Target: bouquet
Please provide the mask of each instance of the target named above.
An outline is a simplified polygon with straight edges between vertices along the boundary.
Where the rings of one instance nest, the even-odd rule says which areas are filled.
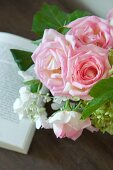
[[[92,132],[100,130],[102,133],[107,132],[112,135],[113,133],[113,48],[113,8],[108,14],[106,19],[95,16],[86,11],[76,10],[71,13],[66,13],[60,10],[57,6],[44,4],[41,10],[34,15],[32,30],[37,34],[37,40],[32,42],[38,46],[33,53],[16,49],[11,49],[11,51],[15,61],[20,69],[19,74],[24,78],[23,85],[19,91],[20,95],[14,103],[14,111],[19,114],[19,118],[27,117],[36,122],[36,129],[45,128],[47,129],[52,128],[56,136],[60,138],[66,137],[75,140],[82,134],[84,128]],[[52,112],[47,112],[44,103],[48,103],[51,107]]]

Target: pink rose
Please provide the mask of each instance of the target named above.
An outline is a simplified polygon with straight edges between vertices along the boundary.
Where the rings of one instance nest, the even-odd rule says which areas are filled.
[[[107,19],[110,25],[113,26],[113,7],[108,13],[107,15]]]
[[[68,61],[68,65],[67,78],[66,76],[67,82],[66,81],[65,91],[67,92],[72,96],[76,96],[82,98],[80,99],[89,100],[90,98],[90,96],[88,94],[93,85],[98,82],[98,81],[107,77],[108,77],[108,73],[111,68],[111,67],[108,60],[108,50],[100,48],[100,47],[93,45],[90,44],[90,45],[79,47],[81,48],[76,49],[76,52],[75,56],[69,58]]]
[[[105,20],[95,16],[90,16],[86,17],[80,18],[68,24],[67,27],[72,28],[68,31],[67,35],[73,35],[75,39],[76,45],[76,47],[79,47],[83,45],[90,44],[94,44],[103,48],[108,48],[106,49],[113,47],[113,39],[111,35],[111,28],[107,20]]]
[[[35,71],[37,76],[41,81],[52,93],[54,95],[62,94],[63,88],[64,90],[64,84],[63,77],[65,77],[66,71],[67,59],[71,49],[70,48],[68,43],[63,35],[52,29],[47,29],[49,30],[45,30],[42,42],[39,46],[35,51],[32,56],[32,58],[35,64]]]
[[[76,140],[82,133],[83,129],[91,126],[91,122],[89,118],[88,118],[84,120],[80,120],[81,114],[77,112],[71,111],[60,111],[53,115],[53,116],[48,119],[50,120],[48,120],[50,124],[52,124],[55,135],[60,138],[64,138],[65,137],[70,138],[74,140]]]

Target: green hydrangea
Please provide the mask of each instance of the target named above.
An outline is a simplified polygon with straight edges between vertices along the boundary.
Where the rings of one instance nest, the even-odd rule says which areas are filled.
[[[113,135],[113,103],[109,102],[105,104],[95,111],[91,116],[92,124],[97,128],[104,133],[104,132],[108,132],[109,134]]]

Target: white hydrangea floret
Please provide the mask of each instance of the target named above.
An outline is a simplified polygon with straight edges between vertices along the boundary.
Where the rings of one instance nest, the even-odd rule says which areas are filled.
[[[53,104],[52,102],[51,106],[53,110],[57,110],[63,107],[65,102],[70,99],[68,97],[60,96],[55,96],[53,99]],[[72,101],[79,101],[80,99],[76,97],[71,98]]]
[[[44,103],[47,103],[51,101],[51,97],[50,97],[49,93],[48,93],[44,95],[43,100]]]
[[[47,115],[46,111],[44,107],[44,101],[43,103],[44,95],[41,96],[41,94],[46,94],[47,92],[47,90],[43,85],[42,88],[40,91],[40,93],[32,93],[28,87],[26,86],[22,86],[24,87],[21,87],[19,91],[19,96],[20,94],[19,98],[16,99],[13,105],[14,110],[15,114],[16,112],[19,116],[20,121],[23,117],[28,117],[32,120],[36,122],[36,128],[38,128],[39,129],[40,127],[49,128],[49,126],[47,122]],[[33,77],[28,75],[26,74],[28,73],[19,72],[19,76],[20,74],[24,79],[24,80],[28,81],[33,79]]]
[[[31,93],[27,87],[21,87],[19,91],[20,97],[15,100],[17,101],[15,101],[13,106],[14,110],[14,112],[18,114],[20,120],[24,117],[28,117],[32,120],[36,122],[36,127],[38,130],[41,126],[45,128],[49,128],[49,126],[46,121],[47,121],[47,114],[42,102],[40,102],[41,98],[39,94],[35,93]]]
[[[52,102],[51,106],[53,110],[57,110],[61,108],[62,106],[63,108],[64,103],[68,98],[67,97],[59,96],[55,96],[53,99],[53,104]]]

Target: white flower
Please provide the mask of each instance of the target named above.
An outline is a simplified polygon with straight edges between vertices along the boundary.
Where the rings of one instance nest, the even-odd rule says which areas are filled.
[[[40,94],[36,93],[31,93],[27,87],[21,87],[19,91],[20,97],[15,100],[17,101],[15,101],[13,106],[14,110],[14,112],[18,114],[19,115],[19,119],[22,119],[24,117],[29,117],[31,120],[36,121],[36,127],[39,128],[42,126],[42,127],[47,128],[50,126],[46,123],[47,119],[47,114],[45,108],[43,106],[43,102],[41,96],[40,98]]]
[[[52,102],[51,106],[53,110],[58,110],[62,108],[67,100],[69,100],[69,98],[68,97],[60,96],[55,96],[53,99],[53,104]],[[81,99],[77,97],[74,97],[70,99],[73,101],[78,101]],[[73,103],[72,102],[72,104],[73,104]]]
[[[62,103],[63,104],[53,103],[52,102],[51,107],[53,110],[58,110],[63,107],[64,104]]]
[[[43,101],[45,96],[48,91],[47,88],[46,89],[43,85],[42,87],[39,94],[37,93],[31,93],[31,92],[29,88],[30,87],[24,86],[20,88],[19,93],[20,94],[19,98],[16,99],[13,106],[14,110],[14,112],[18,114],[20,120],[24,117],[29,117],[31,120],[36,121],[36,127],[38,128],[42,127],[49,128],[49,126],[47,122],[47,115],[46,111],[44,107],[44,101]],[[34,79],[35,78],[27,73],[29,72],[25,72],[19,71],[18,73],[22,78],[23,76],[24,81],[29,81]],[[47,100],[49,100],[48,98]],[[49,96],[48,97],[49,99]]]
[[[15,112],[19,114],[20,116],[21,114],[20,118],[21,118],[25,116],[31,115],[32,117],[32,111],[34,116],[35,115],[37,114],[35,113],[39,113],[39,107],[41,107],[42,106],[40,102],[39,101],[39,97],[37,93],[31,93],[28,88],[24,86],[25,87],[21,87],[19,91],[20,97],[16,99],[16,100],[13,106]]]
[[[68,99],[67,97],[60,96],[56,96],[53,98],[53,102],[59,104],[60,104]]]
[[[18,114],[20,120],[24,117],[28,117],[32,120],[36,122],[36,128],[38,128],[39,129],[40,127],[49,128],[49,124],[47,122],[47,115],[46,111],[44,107],[44,100],[46,100],[45,102],[49,101],[50,100],[48,94],[47,96],[48,89],[43,86],[42,87],[40,91],[40,93],[31,93],[29,87],[25,86],[23,87],[21,87],[19,91],[20,96],[15,101],[13,106],[14,110],[14,112]],[[29,81],[35,79],[35,77],[31,75],[27,72],[19,71],[18,73],[24,80],[25,81]]]
[[[53,104],[52,102],[51,106],[53,110],[57,110],[63,107],[64,103],[68,98],[67,97],[59,96],[55,96],[53,99]]]
[[[52,128],[51,123],[50,125],[47,119],[47,115],[45,114],[44,114],[42,115],[38,117],[37,116],[36,123],[36,128],[39,129],[41,127],[47,129],[48,129]]]
[[[47,103],[51,101],[51,96],[50,98],[49,93],[48,93],[46,94],[45,95],[43,101],[45,103]]]
[[[19,117],[19,119],[22,119],[26,114],[26,109],[25,111],[26,105],[27,105],[30,98],[30,94],[27,88],[25,87],[21,87],[19,91],[20,97],[16,99],[13,105],[14,112],[17,113],[18,113]]]
[[[54,132],[56,136],[62,138],[67,137],[72,139],[75,140],[81,135],[84,128],[90,127],[91,123],[90,119],[88,118],[85,120],[80,120],[81,114],[77,112],[73,111],[60,111],[58,112],[57,112],[52,116],[48,119],[48,121],[53,127]]]

